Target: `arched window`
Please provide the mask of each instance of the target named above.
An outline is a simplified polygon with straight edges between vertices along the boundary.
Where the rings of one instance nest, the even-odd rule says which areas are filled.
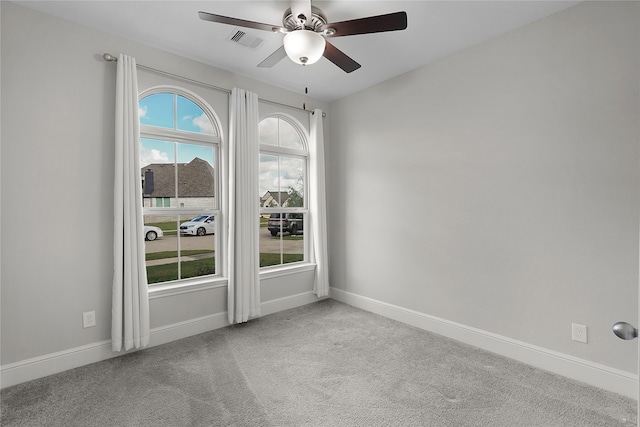
[[[216,257],[220,245],[216,238],[219,233],[219,158],[221,138],[219,120],[211,108],[195,94],[179,88],[163,87],[148,90],[140,95],[139,105],[140,127],[140,167],[143,183],[143,205],[144,209],[146,265],[149,284],[161,283],[217,274]]]
[[[281,113],[267,117],[260,122],[260,164],[259,179],[261,224],[260,231],[260,268],[307,261],[307,253],[304,236],[306,232],[305,223],[308,213],[306,196],[308,192],[308,158],[307,131],[294,119]]]

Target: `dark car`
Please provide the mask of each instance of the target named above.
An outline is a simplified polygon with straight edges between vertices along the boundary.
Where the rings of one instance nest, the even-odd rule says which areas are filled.
[[[287,232],[291,235],[299,234],[303,232],[303,213],[274,213],[270,215],[268,222],[268,228],[272,236],[276,236],[280,232]]]

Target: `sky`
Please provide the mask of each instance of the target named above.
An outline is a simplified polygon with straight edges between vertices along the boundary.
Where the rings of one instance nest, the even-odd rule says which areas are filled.
[[[288,192],[291,187],[303,195],[304,159],[280,155],[260,154],[259,184],[259,195],[263,196],[267,191],[283,191]],[[300,136],[290,124],[279,118],[270,117],[261,121],[259,129],[261,144],[271,145],[296,149],[305,149],[304,145]]]
[[[174,98],[174,94],[164,93],[150,95],[140,100],[139,105],[140,124],[158,126],[164,128],[214,135],[214,127],[209,119],[200,107],[191,101],[181,96]],[[172,142],[141,138],[141,167],[154,163],[172,163],[177,159],[177,163],[187,163],[197,157],[207,161],[215,167],[213,148],[191,144],[176,144]]]
[[[156,93],[141,99],[139,103],[140,124],[204,134],[215,135],[214,126],[201,108],[190,100],[181,96],[168,93]],[[260,154],[259,193],[261,197],[268,191],[287,191],[292,187],[301,193],[306,161],[297,157]],[[187,163],[198,157],[208,162],[215,168],[215,152],[214,147],[145,138],[141,138],[141,168],[153,163],[175,163]],[[260,123],[260,143],[296,149],[305,149],[301,138],[293,126],[278,118],[267,118]]]

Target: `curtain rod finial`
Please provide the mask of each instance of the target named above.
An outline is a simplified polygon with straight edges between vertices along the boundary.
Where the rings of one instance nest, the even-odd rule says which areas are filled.
[[[103,56],[104,60],[108,62],[117,62],[117,58],[108,53],[104,53]]]

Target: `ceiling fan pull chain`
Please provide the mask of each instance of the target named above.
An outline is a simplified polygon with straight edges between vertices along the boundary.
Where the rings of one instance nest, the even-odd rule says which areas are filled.
[[[308,94],[308,88],[309,87],[305,86],[305,91],[304,89],[305,95]],[[306,102],[303,102],[303,110],[306,110]]]
[[[307,79],[307,74],[306,67],[303,67],[302,70],[303,81],[306,81]],[[305,93],[303,94],[308,95],[308,87],[305,83],[304,92]],[[303,110],[306,110],[306,102],[303,102]]]

